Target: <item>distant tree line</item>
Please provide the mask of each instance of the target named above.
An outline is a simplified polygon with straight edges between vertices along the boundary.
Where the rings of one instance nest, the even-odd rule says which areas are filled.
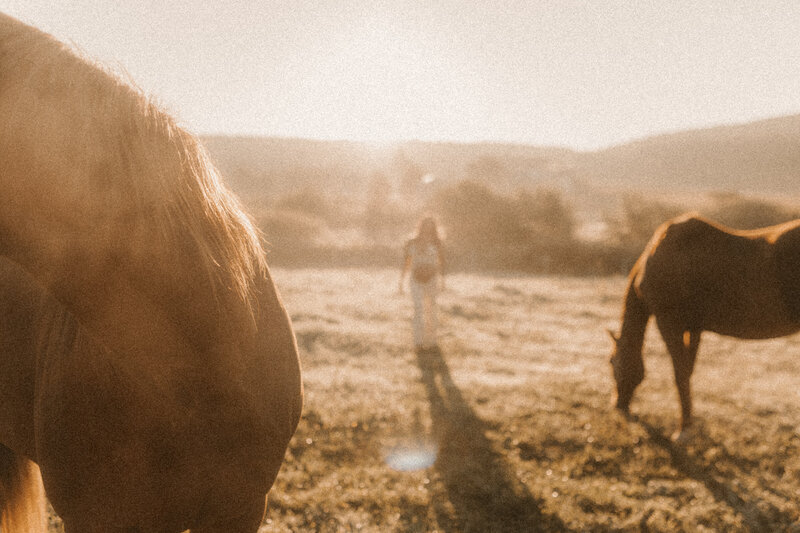
[[[293,267],[348,266],[396,266],[399,262],[402,243],[410,235],[421,213],[434,213],[446,232],[446,243],[451,269],[472,271],[508,271],[536,273],[584,275],[624,273],[630,268],[657,227],[666,220],[691,209],[729,226],[740,229],[761,227],[800,217],[800,211],[779,203],[728,193],[711,194],[705,205],[689,207],[663,199],[634,193],[623,194],[619,206],[605,215],[607,231],[602,240],[584,240],[576,236],[578,221],[574,209],[565,193],[555,188],[541,187],[504,194],[475,179],[435,187],[422,202],[409,200],[408,195],[396,195],[384,175],[376,174],[362,197],[331,195],[309,188],[287,194],[258,209],[257,221],[266,238],[272,265]]]

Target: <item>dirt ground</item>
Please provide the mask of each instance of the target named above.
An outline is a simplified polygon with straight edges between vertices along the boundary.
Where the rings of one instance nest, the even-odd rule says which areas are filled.
[[[704,334],[693,380],[697,432],[684,446],[675,446],[669,438],[678,423],[678,405],[668,355],[651,324],[645,347],[646,376],[632,404],[633,419],[625,420],[610,408],[613,384],[608,360],[611,344],[604,329],[618,329],[624,278],[577,278],[452,275],[440,299],[440,351],[417,356],[411,348],[411,303],[408,295],[397,295],[397,271],[353,269],[349,270],[277,270],[273,272],[294,322],[303,365],[306,396],[304,414],[269,500],[268,513],[260,532],[522,532],[545,531],[800,531],[800,336],[751,343]],[[52,531],[61,531],[55,519]]]
[[[440,300],[441,352],[417,356],[411,348],[411,298],[396,293],[397,273],[391,270],[348,270],[279,270],[274,273],[294,322],[303,363],[306,400],[304,416],[271,497],[263,532],[314,531],[440,531],[444,532],[613,531],[800,531],[800,336],[749,343],[705,333],[693,381],[697,431],[687,444],[678,447],[669,440],[678,423],[678,405],[668,355],[651,324],[645,348],[646,377],[634,400],[632,420],[623,419],[609,407],[613,386],[608,359],[611,346],[605,328],[618,329],[624,278],[560,278],[452,275]]]

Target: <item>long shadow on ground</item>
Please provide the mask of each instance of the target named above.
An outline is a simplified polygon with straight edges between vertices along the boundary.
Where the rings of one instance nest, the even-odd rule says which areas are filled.
[[[439,452],[435,467],[442,477],[452,509],[448,508],[447,501],[435,501],[438,523],[445,531],[516,532],[565,531],[567,526],[557,517],[544,514],[541,509],[542,501],[534,497],[509,469],[500,453],[496,451],[486,434],[486,424],[474,413],[452,380],[449,369],[439,348],[418,352],[417,359],[429,400],[433,431],[439,447]]]
[[[646,421],[636,417],[637,422],[646,430],[652,442],[666,450],[669,454],[673,465],[681,474],[702,483],[717,501],[729,507],[740,516],[749,531],[774,531],[778,525],[780,531],[794,522],[793,517],[754,495],[741,486],[735,487],[731,472],[725,472],[701,459],[690,454],[675,444],[657,428]],[[729,457],[722,462],[736,462],[736,458]],[[779,495],[784,499],[791,500],[789,495]],[[758,465],[751,465],[753,469]]]

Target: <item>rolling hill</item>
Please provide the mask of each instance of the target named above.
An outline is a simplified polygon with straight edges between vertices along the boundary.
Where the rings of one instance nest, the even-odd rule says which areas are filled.
[[[247,198],[271,196],[300,188],[322,188],[328,192],[351,195],[364,191],[376,176],[384,176],[397,187],[427,177],[442,184],[468,178],[480,180],[505,190],[546,185],[577,189],[625,188],[658,191],[693,191],[706,190],[793,195],[800,191],[800,114],[744,124],[724,126],[659,135],[593,152],[580,152],[562,148],[489,143],[475,144],[407,142],[392,146],[375,146],[357,142],[276,138],[205,136],[202,140],[232,187]]]
[[[723,126],[655,136],[596,152],[580,154],[578,172],[584,178],[590,180],[658,190],[723,190],[794,195],[800,190],[800,114],[738,125]]]

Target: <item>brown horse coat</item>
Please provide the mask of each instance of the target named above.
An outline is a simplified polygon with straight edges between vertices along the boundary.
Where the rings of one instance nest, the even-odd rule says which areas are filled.
[[[732,230],[694,215],[685,215],[664,223],[656,232],[630,273],[619,336],[614,336],[616,346],[612,359],[617,387],[617,406],[627,412],[635,387],[643,380],[642,344],[648,318],[653,315],[672,358],[682,411],[682,428],[688,427],[691,419],[691,401],[689,384],[702,331],[711,331],[724,335],[746,339],[761,339],[787,335],[800,330],[800,243],[800,220],[757,230],[743,231]]]
[[[0,497],[4,533],[43,531],[38,510],[42,482],[68,533],[113,532],[256,532],[263,516],[265,496],[272,485],[300,415],[302,391],[296,345],[291,325],[269,274],[258,235],[234,196],[225,188],[201,146],[138,91],[41,32],[0,13],[0,391]]]

